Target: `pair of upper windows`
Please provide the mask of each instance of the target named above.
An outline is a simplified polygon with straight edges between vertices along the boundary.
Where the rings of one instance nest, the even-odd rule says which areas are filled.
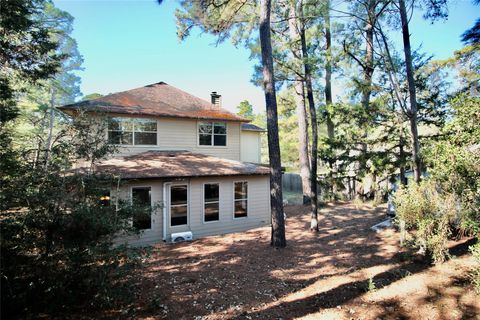
[[[198,125],[198,129],[199,145],[204,146],[226,146],[227,140],[227,126],[225,122],[200,122]]]
[[[157,121],[155,120],[139,118],[111,118],[108,127],[108,139],[109,143],[121,145],[157,145]],[[204,146],[226,146],[227,140],[227,126],[225,122],[200,122],[198,125],[198,137],[199,145]]]
[[[155,120],[139,118],[111,118],[108,125],[108,139],[109,143],[121,145],[157,145],[157,121]]]

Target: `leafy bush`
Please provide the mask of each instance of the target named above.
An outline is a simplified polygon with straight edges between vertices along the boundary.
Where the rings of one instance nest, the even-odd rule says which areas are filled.
[[[452,232],[451,226],[455,225],[457,220],[458,214],[456,203],[456,199],[450,195],[443,195],[438,192],[437,187],[434,181],[430,179],[424,181],[419,184],[411,184],[405,188],[400,188],[397,192],[394,199],[398,221],[404,221],[406,230],[415,230],[416,232],[414,236],[415,244],[420,248],[420,252],[426,253],[433,258],[434,262],[441,262],[447,257],[448,253],[446,243]]]
[[[459,209],[458,221],[462,229],[471,234],[480,235],[480,144],[480,111],[480,98],[461,94],[450,101],[454,110],[453,119],[443,130],[446,139],[433,143],[425,151],[425,160],[428,165],[431,178],[436,181],[443,193],[449,193],[455,195]]]
[[[12,209],[3,211],[1,228],[2,292],[1,299],[3,315],[37,314],[41,312],[54,313],[86,303],[91,307],[112,306],[115,301],[121,300],[119,294],[128,298],[128,294],[114,289],[123,272],[135,266],[141,251],[119,247],[112,247],[112,242],[118,232],[137,232],[129,222],[135,209],[128,204],[106,205],[99,201],[101,190],[110,182],[104,176],[98,177],[93,175],[83,176],[78,175],[66,176],[51,172],[47,175],[24,175],[29,196],[28,203],[16,210]]]
[[[133,297],[128,288],[124,272],[137,265],[138,259],[145,251],[112,246],[117,234],[139,232],[131,225],[131,219],[138,208],[119,200],[109,205],[100,199],[106,190],[116,190],[121,182],[114,177],[95,173],[93,163],[113,150],[104,141],[104,131],[92,129],[92,123],[77,118],[67,126],[72,135],[61,137],[60,142],[48,151],[38,150],[39,156],[32,158],[26,153],[13,149],[8,140],[4,140],[9,162],[1,161],[0,187],[0,212],[1,296],[2,318],[19,317],[23,318],[36,317],[42,313],[56,315],[69,309],[87,306],[91,309],[97,307],[109,307]],[[80,173],[70,170],[71,162],[85,160],[89,162],[89,170]],[[119,199],[114,191],[113,197]]]
[[[452,234],[453,228],[461,235],[479,236],[480,232],[480,147],[478,143],[480,139],[480,114],[479,109],[480,99],[461,94],[450,101],[454,111],[452,120],[442,130],[442,139],[429,144],[424,149],[424,159],[429,169],[429,177],[420,184],[411,184],[405,188],[401,188],[397,193],[394,200],[399,221],[404,221],[407,230],[415,230],[415,244],[430,254],[435,262],[442,262],[447,256],[447,240]]]

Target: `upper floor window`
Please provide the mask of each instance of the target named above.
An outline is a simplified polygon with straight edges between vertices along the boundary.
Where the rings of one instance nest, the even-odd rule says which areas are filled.
[[[200,122],[198,126],[199,141],[199,145],[206,146],[226,146],[227,136],[227,124],[224,122]]]
[[[109,143],[123,145],[157,145],[157,121],[155,120],[140,118],[111,118],[108,127],[108,137]]]

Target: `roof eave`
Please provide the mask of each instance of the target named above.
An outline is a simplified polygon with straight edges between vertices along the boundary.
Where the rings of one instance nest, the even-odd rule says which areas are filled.
[[[245,129],[243,128],[240,130],[244,131],[259,132],[267,132],[267,130],[263,129],[262,130],[256,129]]]
[[[196,175],[174,176],[147,176],[141,177],[143,176],[135,177],[125,177],[119,176],[123,180],[136,180],[141,179],[145,180],[160,179],[180,179],[193,178],[214,177],[228,177],[249,176],[268,176],[271,174],[269,173],[242,173],[240,174],[214,174]]]
[[[168,114],[143,112],[139,113],[117,111],[113,112],[109,111],[91,110],[80,108],[82,107],[69,107],[68,105],[66,106],[57,107],[57,109],[67,114],[72,116],[79,113],[83,109],[84,112],[95,114],[116,114],[136,116],[150,116],[166,118],[194,119],[195,120],[217,120],[247,123],[251,122],[251,120],[239,117],[235,118],[219,117],[206,117],[184,116]]]

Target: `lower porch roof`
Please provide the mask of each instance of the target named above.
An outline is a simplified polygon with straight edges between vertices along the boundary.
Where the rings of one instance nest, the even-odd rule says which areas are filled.
[[[101,161],[95,165],[95,170],[100,172],[118,175],[123,179],[158,178],[163,178],[223,176],[262,175],[269,175],[271,170],[267,167],[251,163],[243,162],[221,158],[185,151],[148,151],[143,153],[132,155],[115,157]]]

